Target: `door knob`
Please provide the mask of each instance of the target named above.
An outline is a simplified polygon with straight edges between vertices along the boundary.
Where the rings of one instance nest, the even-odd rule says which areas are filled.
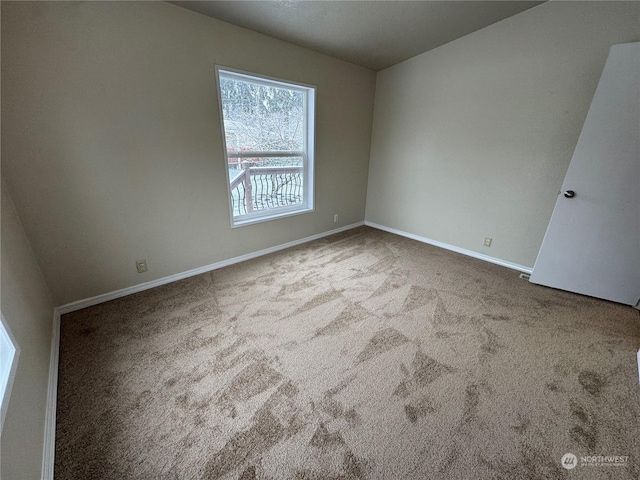
[[[564,192],[564,196],[567,198],[573,198],[575,196],[575,192],[572,190],[568,190]]]

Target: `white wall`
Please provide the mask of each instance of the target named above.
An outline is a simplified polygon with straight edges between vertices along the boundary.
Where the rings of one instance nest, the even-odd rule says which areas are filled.
[[[57,306],[192,269],[364,220],[375,76],[374,72],[161,2],[2,2],[2,171]],[[317,86],[316,212],[231,230],[214,71],[215,63]],[[138,275],[134,261],[146,258],[150,272]],[[340,215],[340,223],[333,224],[334,212]]]
[[[635,2],[549,2],[522,13],[378,73],[377,80],[366,214],[366,220],[529,267],[533,266],[560,188],[611,45],[640,40],[640,4]],[[491,248],[482,247],[485,236],[494,238]]]
[[[20,350],[20,354],[0,443],[0,478],[8,480],[24,479],[28,480],[40,478],[42,462],[44,427],[48,381],[53,312],[53,303],[41,272],[38,266],[7,189],[3,180],[1,196],[1,249],[0,286],[1,310]]]

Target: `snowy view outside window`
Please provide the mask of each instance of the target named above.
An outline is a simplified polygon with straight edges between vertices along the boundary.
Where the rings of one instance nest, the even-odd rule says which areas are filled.
[[[313,145],[315,88],[218,68],[217,73],[224,134],[232,225],[238,226],[288,215],[311,211],[313,207]]]

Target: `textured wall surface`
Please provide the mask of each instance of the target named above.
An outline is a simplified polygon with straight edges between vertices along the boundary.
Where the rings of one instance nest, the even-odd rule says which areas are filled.
[[[2,4],[2,171],[57,305],[105,293],[299,239],[364,220],[375,77],[374,72],[162,2],[31,2]],[[231,230],[214,68],[216,64],[317,86],[315,212]],[[146,259],[150,270],[144,274],[136,273],[135,259]],[[340,223],[333,223],[333,214],[339,213]]]
[[[611,45],[640,40],[640,4],[633,2],[549,2],[498,23],[378,73],[377,80],[366,217],[369,221],[529,267],[533,265]],[[491,248],[482,247],[485,236],[494,238]]]
[[[1,289],[0,293],[2,313],[20,350],[17,367],[2,433],[0,478],[8,480],[40,478],[42,458],[45,412],[48,380],[53,311],[53,303],[41,272],[37,264],[7,189],[3,183],[1,205]]]

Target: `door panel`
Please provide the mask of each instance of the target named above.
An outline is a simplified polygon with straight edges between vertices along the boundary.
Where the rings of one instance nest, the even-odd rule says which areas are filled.
[[[531,276],[530,282],[635,306],[640,298],[640,42],[612,46],[582,130]],[[564,193],[570,190],[576,193],[573,197]]]

